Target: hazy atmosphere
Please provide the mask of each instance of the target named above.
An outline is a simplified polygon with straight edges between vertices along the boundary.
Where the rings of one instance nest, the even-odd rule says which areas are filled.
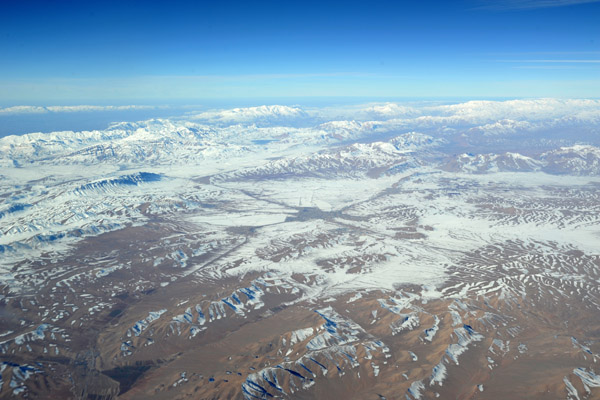
[[[6,3],[0,16],[0,45],[3,61],[0,65],[0,93],[5,104],[55,105],[88,102],[156,101],[163,103],[175,100],[250,97],[340,96],[439,97],[596,97],[600,91],[599,74],[600,43],[599,2],[587,0],[465,0],[449,2],[424,0],[419,2],[290,2],[272,1],[250,2],[130,2],[22,1]]]
[[[0,399],[146,400],[221,399],[600,399],[600,5],[597,0],[466,0],[453,2],[100,2],[4,2],[0,17]]]

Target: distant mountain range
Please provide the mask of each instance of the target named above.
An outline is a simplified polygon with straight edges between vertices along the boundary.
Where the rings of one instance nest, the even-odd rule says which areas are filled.
[[[479,398],[598,398],[600,347],[600,246],[600,101],[539,99],[435,104],[377,103],[339,107],[266,106],[207,111],[179,117],[115,123],[103,130],[36,133],[0,138],[0,397],[113,399],[316,398],[388,399]]]

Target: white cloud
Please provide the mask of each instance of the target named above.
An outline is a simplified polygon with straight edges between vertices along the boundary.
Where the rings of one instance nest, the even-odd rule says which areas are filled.
[[[104,111],[117,111],[138,110],[151,109],[164,108],[165,106],[134,105],[114,106],[104,106],[82,105],[76,106],[55,106],[45,107],[51,112],[81,112]]]
[[[488,10],[496,10],[500,11],[505,10],[522,10],[560,7],[599,2],[600,0],[496,0],[481,2],[479,6],[475,7],[475,9]]]
[[[544,64],[600,64],[600,59],[526,59],[522,60],[516,59],[509,59],[507,60],[497,60],[497,62],[508,63],[521,63]]]
[[[488,101],[472,101],[451,105],[447,105],[435,107],[438,110],[445,116],[463,119],[465,122],[478,123],[485,123],[489,121],[495,121],[503,119],[524,120],[530,121],[545,120],[568,117],[587,116],[597,115],[600,110],[600,100],[574,99],[532,99],[530,100]]]
[[[15,106],[3,108],[0,108],[0,115],[36,114],[52,113],[90,112],[105,111],[118,111],[137,110],[152,109],[165,108],[166,106],[133,105],[113,106],[76,105],[78,106],[49,106],[45,107],[35,106]]]
[[[13,107],[0,108],[0,115],[24,114],[35,114],[46,113],[49,111],[45,107],[29,106],[11,106]]]

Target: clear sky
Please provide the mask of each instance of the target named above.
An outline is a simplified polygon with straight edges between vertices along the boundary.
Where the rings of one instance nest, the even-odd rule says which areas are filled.
[[[48,1],[4,0],[0,12],[0,102],[7,104],[146,100],[167,102],[178,99],[323,96],[443,97],[600,97],[600,0],[563,0],[353,1],[335,2],[313,1],[118,1]]]

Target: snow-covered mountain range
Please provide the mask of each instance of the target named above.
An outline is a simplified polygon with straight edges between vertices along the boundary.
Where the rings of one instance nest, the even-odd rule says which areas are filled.
[[[20,397],[139,398],[323,398],[323,394],[356,398],[467,398],[488,393],[489,398],[534,398],[554,393],[556,398],[594,398],[598,396],[600,277],[600,101],[539,99],[456,103],[385,103],[321,108],[275,105],[197,112],[176,118],[116,123],[100,131],[36,133],[0,138],[0,398]],[[14,106],[1,112],[36,112]],[[531,366],[545,365],[541,373]]]

